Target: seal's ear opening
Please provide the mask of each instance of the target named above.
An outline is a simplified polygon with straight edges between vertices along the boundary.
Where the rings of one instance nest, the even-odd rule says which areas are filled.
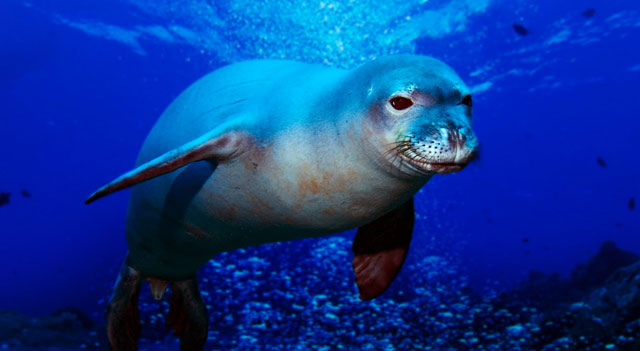
[[[182,146],[167,152],[160,156],[155,158],[124,174],[101,188],[92,194],[84,203],[87,204],[112,193],[167,173],[174,171],[191,163],[207,159],[223,160],[228,159],[238,154],[242,145],[246,139],[246,135],[236,132],[230,132],[221,134],[218,128]]]

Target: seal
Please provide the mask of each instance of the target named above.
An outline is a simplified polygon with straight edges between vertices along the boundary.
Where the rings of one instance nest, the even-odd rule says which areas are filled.
[[[449,66],[433,58],[413,55],[380,57],[350,71],[290,61],[260,60],[237,63],[218,69],[192,84],[166,109],[149,134],[140,152],[136,167],[92,194],[86,203],[133,185],[127,219],[126,233],[129,250],[109,304],[107,319],[109,339],[113,349],[135,349],[140,330],[137,303],[138,292],[142,281],[149,280],[153,297],[160,300],[168,285],[173,291],[168,322],[180,337],[182,349],[203,349],[207,335],[207,318],[195,278],[197,270],[217,253],[266,243],[322,236],[359,227],[353,243],[353,266],[361,300],[371,299],[381,294],[393,280],[403,264],[411,239],[414,221],[413,195],[434,175],[461,170],[472,159],[478,143],[471,129],[472,101],[469,89]]]

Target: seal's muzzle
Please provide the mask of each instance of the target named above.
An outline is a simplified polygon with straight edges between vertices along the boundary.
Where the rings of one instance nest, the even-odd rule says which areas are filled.
[[[405,161],[417,171],[422,172],[449,173],[461,170],[471,161],[476,153],[478,145],[476,137],[468,126],[455,123],[451,121],[447,122],[427,125],[421,128],[419,135],[410,134],[401,142],[403,146],[399,149],[401,158]]]

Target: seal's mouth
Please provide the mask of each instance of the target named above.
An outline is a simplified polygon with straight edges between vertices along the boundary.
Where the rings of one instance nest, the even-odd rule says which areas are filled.
[[[437,173],[442,174],[453,173],[461,170],[474,158],[474,150],[465,145],[464,140],[450,143],[431,139],[419,139],[413,136],[408,136],[393,144],[393,146],[389,152],[391,164],[403,170],[426,175]]]
[[[466,163],[462,164],[450,163],[432,163],[430,164],[426,164],[426,167],[437,173],[445,174],[459,171],[464,168],[467,164]]]
[[[456,172],[462,170],[469,162],[461,163],[445,163],[424,161],[420,160],[414,156],[408,156],[404,153],[399,155],[404,162],[404,166],[409,168],[416,172],[421,173],[435,173],[444,174]]]

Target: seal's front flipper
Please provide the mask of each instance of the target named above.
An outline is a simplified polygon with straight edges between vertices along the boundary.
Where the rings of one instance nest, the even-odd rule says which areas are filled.
[[[110,345],[112,350],[122,351],[137,350],[137,343],[140,336],[141,328],[138,306],[137,306],[140,287],[142,281],[142,277],[140,272],[124,264],[116,283],[113,294],[109,302],[107,312],[107,332]]]
[[[207,335],[208,321],[205,306],[201,298],[198,288],[196,279],[195,277],[187,280],[171,282],[172,293],[167,321],[167,327],[174,329],[175,333],[180,339],[180,350],[187,351],[203,350],[207,339]]]
[[[360,293],[360,299],[365,300],[373,299],[383,293],[397,275],[406,257],[411,239],[414,223],[414,213],[413,198],[399,207],[370,223],[358,229],[352,248],[354,254],[353,263],[358,289]]]
[[[85,202],[86,205],[96,200],[109,194],[147,180],[173,171],[190,163],[207,159],[214,159],[219,161],[232,158],[242,151],[248,140],[248,136],[244,133],[235,131],[227,132],[221,132],[229,128],[216,128],[216,129],[184,145],[168,152],[150,161],[143,164],[131,171],[124,174],[108,184],[104,186],[90,196]]]

